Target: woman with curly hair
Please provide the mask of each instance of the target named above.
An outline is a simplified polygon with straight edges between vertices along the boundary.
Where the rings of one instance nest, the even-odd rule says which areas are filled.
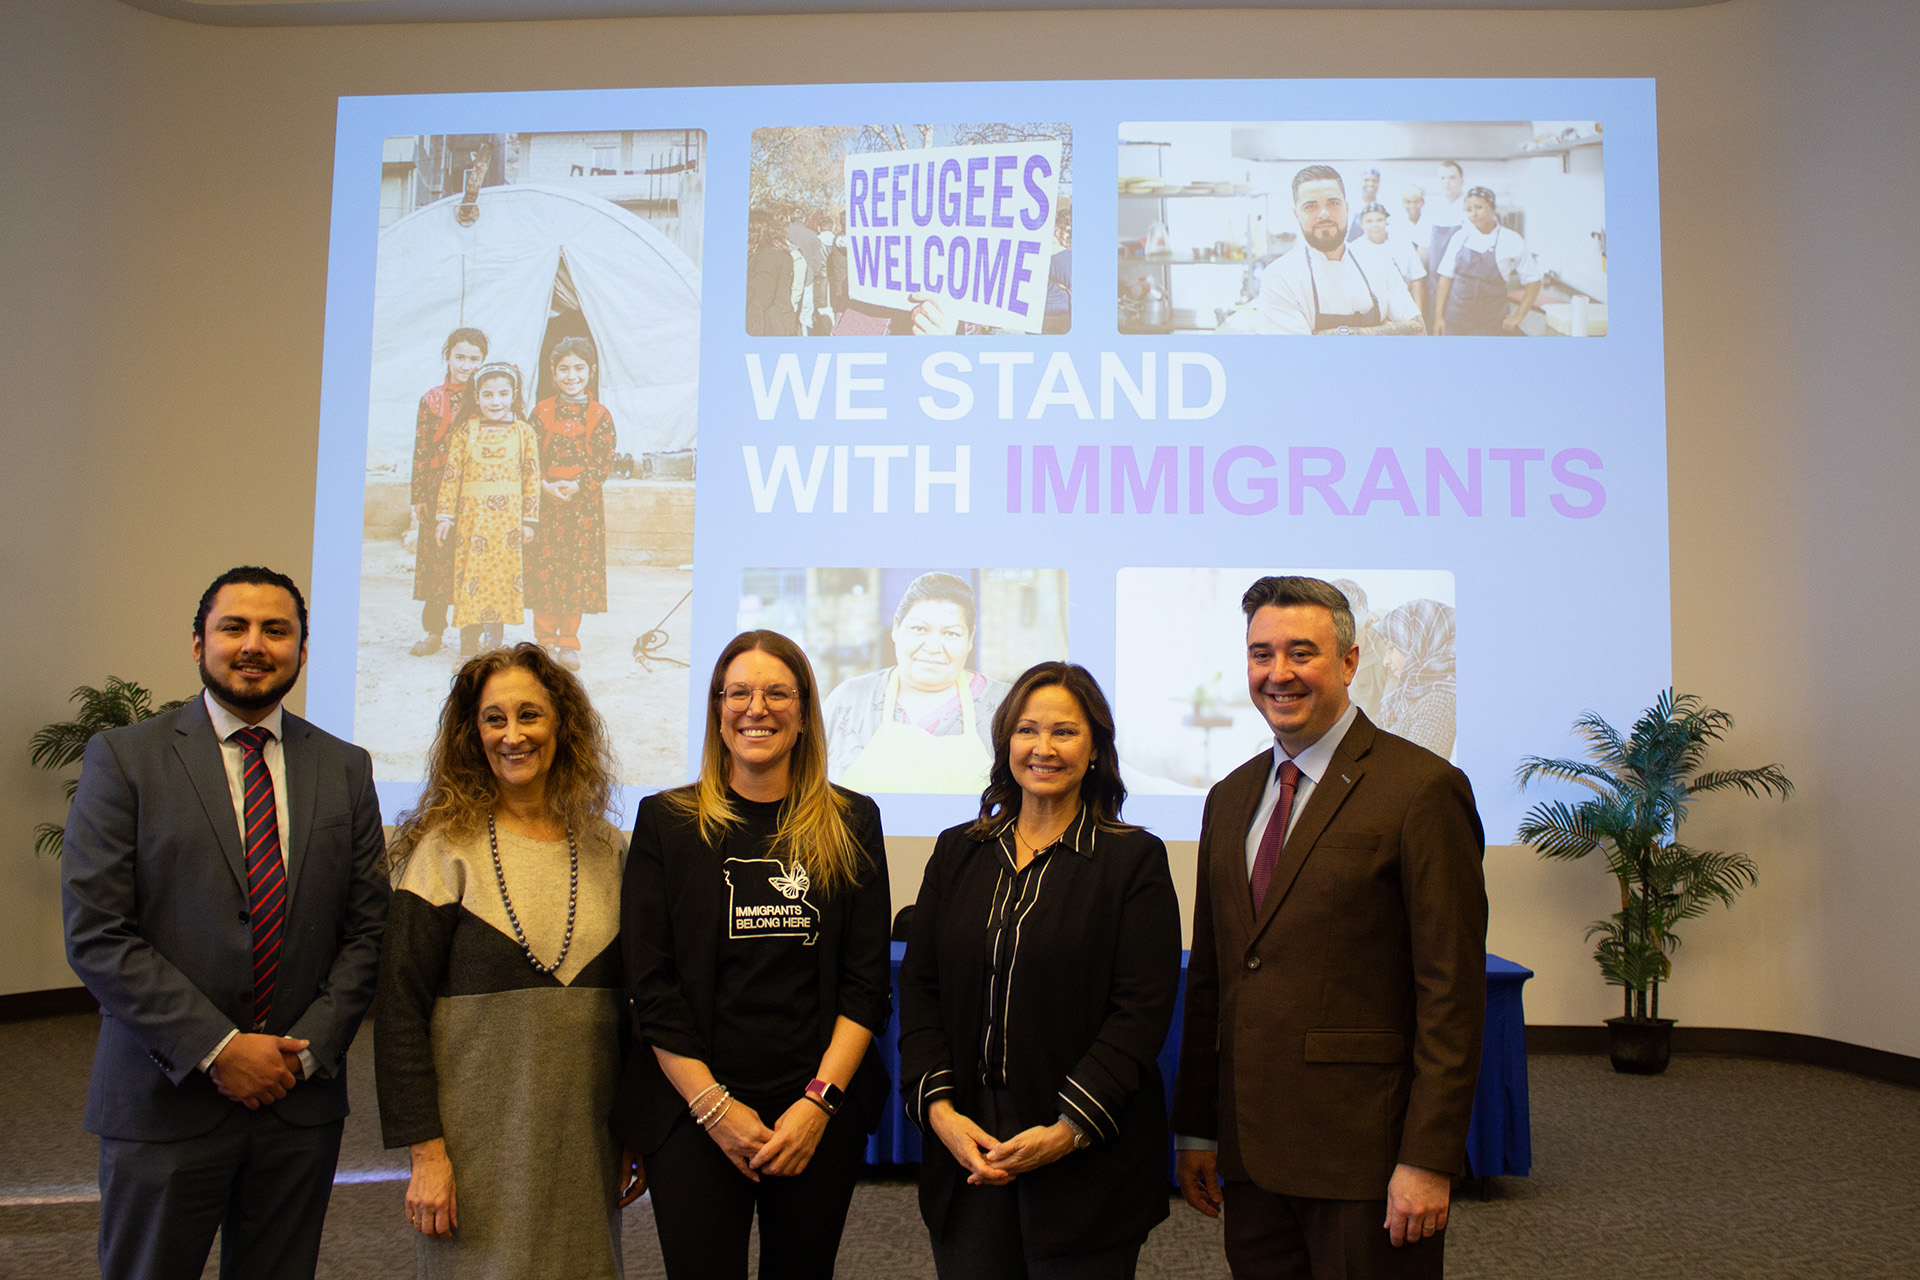
[[[831,1277],[866,1138],[877,1123],[890,1083],[872,1044],[891,1014],[888,877],[878,809],[872,800],[828,782],[819,701],[811,666],[795,642],[773,631],[740,634],[723,649],[710,680],[705,748],[696,784],[646,798],[639,807],[623,893],[623,950],[639,1045],[628,1061],[613,1117],[629,1148],[645,1154],[666,1273],[676,1280],[746,1280],[750,1227],[759,1214],[763,1278]]]
[[[382,954],[376,1018],[377,1089],[385,1144],[410,1148],[412,1171],[405,1202],[421,1276],[606,1279],[622,1275],[618,1208],[645,1187],[638,1166],[617,1153],[605,1124],[619,1068],[622,980],[617,936],[624,843],[610,822],[615,776],[607,730],[578,681],[537,645],[524,643],[475,657],[460,668],[444,706],[419,804],[401,818],[393,846],[395,887]]]

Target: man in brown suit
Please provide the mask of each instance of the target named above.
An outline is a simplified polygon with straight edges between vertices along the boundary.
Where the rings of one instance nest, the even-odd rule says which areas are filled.
[[[1485,1000],[1483,833],[1466,776],[1433,753],[1375,727],[1347,697],[1358,661],[1352,613],[1338,589],[1316,579],[1267,577],[1245,593],[1250,697],[1274,731],[1275,747],[1240,766],[1209,793],[1202,825],[1182,1050],[1170,1123],[1179,1137],[1178,1178],[1188,1204],[1211,1217],[1225,1207],[1225,1250],[1235,1280],[1440,1277],[1451,1181],[1464,1172],[1465,1142],[1478,1070]]]

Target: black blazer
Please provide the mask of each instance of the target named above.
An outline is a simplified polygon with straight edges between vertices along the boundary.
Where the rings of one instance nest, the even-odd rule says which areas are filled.
[[[651,1046],[707,1062],[716,1016],[717,948],[728,895],[721,865],[726,851],[701,839],[696,821],[672,808],[663,793],[647,797],[639,806],[625,869],[622,898],[622,951],[635,1035],[615,1098],[611,1120],[615,1133],[632,1149],[647,1155],[663,1143],[674,1123],[689,1114],[685,1102],[661,1071]],[[820,904],[818,1053],[826,1052],[837,1016],[844,1015],[879,1036],[891,1020],[890,892],[879,810],[869,797],[836,787],[852,804],[847,817],[868,861],[858,884],[830,895]],[[891,1085],[876,1048],[871,1048],[847,1091],[847,1101],[869,1133],[876,1127]]]
[[[1142,1240],[1167,1215],[1165,1087],[1156,1061],[1167,1034],[1180,980],[1180,914],[1163,842],[1144,830],[1101,831],[1085,812],[1053,851],[1020,930],[1009,982],[1004,1034],[1008,1084],[1020,1128],[1052,1124],[1064,1112],[1091,1133],[1094,1144],[1018,1179],[1025,1189],[1027,1243],[1037,1259],[1091,1251]],[[989,918],[1000,879],[1013,873],[999,838],[980,842],[956,826],[939,837],[913,914],[901,977],[902,1094],[909,1115],[926,1130],[926,1107],[945,1095],[962,1114],[978,1116]],[[944,1235],[947,1213],[965,1180],[965,1172],[929,1130],[919,1176],[922,1216],[937,1239]]]
[[[250,1025],[253,963],[244,853],[218,740],[203,699],[197,696],[177,709],[91,738],[64,834],[62,881],[68,961],[101,1005],[102,1019],[83,1124],[91,1133],[139,1141],[176,1141],[209,1132],[241,1106],[221,1096],[196,1064],[227,1033]],[[367,752],[283,711],[282,729],[290,830],[285,923],[269,1033],[309,1039],[317,1073],[270,1106],[282,1120],[309,1127],[347,1115],[346,1054],[374,992],[388,900],[381,815]]]

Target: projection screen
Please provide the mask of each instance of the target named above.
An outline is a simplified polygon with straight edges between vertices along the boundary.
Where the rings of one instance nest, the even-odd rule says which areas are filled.
[[[736,630],[767,626],[800,642],[819,678],[832,776],[880,799],[889,834],[927,835],[972,816],[994,709],[1028,664],[1061,657],[1088,666],[1113,700],[1130,817],[1173,839],[1194,837],[1206,788],[1271,740],[1246,695],[1240,593],[1261,573],[1313,573],[1349,592],[1362,632],[1354,696],[1371,718],[1458,762],[1473,779],[1491,840],[1508,840],[1522,804],[1509,779],[1518,755],[1556,747],[1580,710],[1628,711],[1669,681],[1667,513],[1654,89],[1650,80],[1372,80],[841,85],[346,98],[339,105],[320,430],[309,714],[370,750],[389,822],[417,796],[435,720],[463,647],[538,639],[575,667],[615,734],[627,813],[645,792],[686,782],[698,762],[713,658]],[[1635,588],[1630,617],[1594,610],[1600,584]]]

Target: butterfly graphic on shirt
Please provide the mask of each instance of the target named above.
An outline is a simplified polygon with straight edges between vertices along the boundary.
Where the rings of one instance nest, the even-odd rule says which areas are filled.
[[[784,897],[790,900],[801,899],[810,886],[810,880],[804,867],[796,863],[788,874],[770,877],[769,883],[781,892]]]

